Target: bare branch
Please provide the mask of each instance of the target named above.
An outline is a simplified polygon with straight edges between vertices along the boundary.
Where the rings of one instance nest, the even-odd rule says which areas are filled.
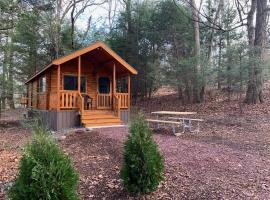
[[[88,20],[87,27],[86,31],[84,32],[83,37],[81,44],[85,41],[86,38],[91,26],[92,16],[90,16]]]
[[[202,20],[199,17],[198,22],[201,24],[209,28],[219,31],[225,32],[229,32],[236,29],[241,27],[247,25],[246,21],[245,24],[243,21],[244,21],[248,18],[242,19],[244,20],[239,22],[234,23],[231,28],[227,29],[225,29],[219,24],[215,23],[202,9],[202,12],[198,11],[198,14],[207,20],[206,21],[206,22]],[[179,9],[183,14],[185,16],[191,20],[194,21],[194,19],[193,19],[185,13],[180,9]],[[188,0],[180,0],[187,4],[193,8],[191,4],[190,4]],[[179,8],[178,1],[179,0],[173,0],[174,4]]]

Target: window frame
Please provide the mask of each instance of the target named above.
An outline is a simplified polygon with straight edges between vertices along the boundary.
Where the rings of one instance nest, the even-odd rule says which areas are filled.
[[[120,77],[120,78],[116,80],[116,92],[119,93],[128,93],[128,77],[124,76],[125,77]]]
[[[41,76],[38,80],[38,93],[45,93],[47,90],[47,79],[46,75]]]
[[[68,91],[78,91],[78,88],[74,90],[68,90],[63,87],[65,87],[64,82],[64,80],[65,76],[69,76],[74,77],[78,79],[78,74],[63,74],[62,79],[62,86],[63,90]],[[83,76],[85,80],[85,92],[83,92],[80,90],[82,94],[87,94],[87,76],[85,75],[81,75],[81,79]],[[81,83],[82,85],[82,82]]]

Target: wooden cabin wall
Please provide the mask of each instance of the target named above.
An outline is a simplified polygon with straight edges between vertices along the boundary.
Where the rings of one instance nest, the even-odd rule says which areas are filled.
[[[30,108],[31,107],[32,97],[32,82],[30,82],[29,84],[28,82],[27,92],[28,102],[27,107]]]
[[[50,73],[50,86],[49,103],[49,109],[52,110],[57,109],[57,66],[55,66],[51,68]]]
[[[51,86],[51,81],[52,83],[51,78],[51,70],[47,70],[49,71],[46,73],[46,110],[49,110],[50,108],[50,102]]]
[[[37,102],[38,104],[37,97],[37,80],[35,79],[32,83],[32,108],[38,109],[37,108]]]
[[[46,92],[42,93],[38,93],[37,98],[38,98],[37,103],[37,109],[44,110],[46,110],[47,96]]]
[[[48,101],[49,91],[51,90],[48,90],[50,86],[51,81],[50,78],[49,73],[46,73],[46,74],[42,76],[33,80],[32,82],[28,83],[28,99],[29,97],[28,103],[28,107],[30,108],[42,110],[46,110],[48,109],[49,99]],[[46,91],[41,93],[41,92],[38,91],[39,83],[39,78],[43,77],[44,76],[46,77]]]

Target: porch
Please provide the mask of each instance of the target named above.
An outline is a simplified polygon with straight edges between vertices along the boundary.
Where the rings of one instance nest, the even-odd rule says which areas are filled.
[[[85,99],[81,94],[76,91],[66,91],[64,90],[60,92],[60,110],[80,110],[80,123],[86,127],[106,126],[111,125],[120,125],[129,121],[129,104],[130,102],[128,93],[115,93],[114,95],[110,94],[97,94],[96,107],[90,107],[87,110],[86,107]]]
[[[130,87],[131,77],[130,73],[119,66],[117,62],[113,59],[106,58],[104,63],[104,58],[98,60],[98,57],[103,57],[104,52],[96,52],[95,54],[89,53],[78,57],[56,66],[56,70],[57,74],[56,78],[57,84],[56,93],[52,93],[50,102],[57,102],[57,111],[64,110],[78,110],[81,116],[81,123],[86,126],[111,125],[123,124],[120,118],[120,110],[129,110],[130,106]]]

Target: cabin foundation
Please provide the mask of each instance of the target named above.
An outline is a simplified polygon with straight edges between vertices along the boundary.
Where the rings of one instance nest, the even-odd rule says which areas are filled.
[[[81,121],[81,117],[78,111],[74,110],[68,110],[58,111],[50,110],[52,111],[46,110],[28,110],[28,115],[30,118],[34,118],[39,120],[48,128],[53,131],[59,131],[71,128],[78,128],[82,126]],[[130,119],[130,111],[128,110],[121,110],[120,113],[120,121],[121,119],[123,125],[127,125],[129,123]]]
[[[65,110],[61,111],[47,110],[29,110],[28,112],[28,116],[40,120],[43,124],[44,125],[51,130],[56,131],[58,131],[70,128],[80,127],[80,116],[77,110]]]

